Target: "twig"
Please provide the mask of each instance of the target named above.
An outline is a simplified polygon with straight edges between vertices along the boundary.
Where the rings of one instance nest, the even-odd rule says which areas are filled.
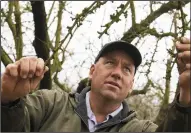
[[[90,14],[92,14],[97,8],[101,8],[99,7],[103,5],[108,1],[100,2],[96,2],[96,1],[92,3],[88,8],[84,8],[84,9],[81,14],[77,14],[75,18],[72,18],[75,20],[72,26],[71,27],[67,27],[68,29],[68,33],[65,37],[65,38],[60,41],[58,47],[57,47],[52,51],[53,53],[45,62],[45,66],[49,63],[52,58],[53,60],[53,58],[55,54],[55,52],[56,54],[58,50],[61,49],[62,45],[68,37],[69,35],[73,36],[74,33],[81,24],[82,26],[82,23],[86,17]],[[67,46],[68,46],[68,44],[70,43],[68,42],[64,48],[63,50],[65,51]],[[71,40],[71,39],[70,37],[69,41]],[[78,27],[75,27],[76,26]]]
[[[185,2],[183,1],[178,1],[179,5],[179,8],[181,15],[182,28],[181,37],[178,38],[177,40],[178,40],[182,43],[183,43],[181,39],[183,36],[184,38],[185,31],[186,33],[185,24],[185,18],[182,6],[182,2]],[[177,53],[175,55],[175,59],[172,65],[172,69],[174,66],[175,62],[177,62],[177,59],[179,51],[177,51]]]

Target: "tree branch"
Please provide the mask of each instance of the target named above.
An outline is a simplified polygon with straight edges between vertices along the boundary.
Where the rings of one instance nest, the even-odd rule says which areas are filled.
[[[62,27],[61,28],[62,16],[62,12],[63,14],[62,10],[66,7],[65,6],[66,1],[62,2],[64,1],[59,1],[59,8],[57,16],[58,20],[57,23],[57,27],[55,35],[56,36],[55,47],[55,48],[59,47],[60,38]],[[54,54],[54,58],[52,66],[52,71],[53,69],[52,73],[54,73],[56,70],[57,72],[61,71],[61,66],[62,64],[59,60],[58,55],[58,51]]]
[[[58,72],[56,72],[56,75],[55,73],[53,80],[54,78],[54,81],[56,84],[57,85],[63,90],[64,90],[64,91],[69,93],[71,90],[69,87],[66,86],[68,85],[60,83],[58,79],[58,74],[57,76]]]
[[[149,2],[150,8],[150,13],[153,13],[153,7],[152,9],[153,3],[153,1],[149,1],[150,3]]]
[[[53,53],[50,57],[50,58],[47,59],[45,63],[46,64],[51,61],[54,56],[55,53],[60,49],[61,49],[61,48],[63,44],[70,35],[70,37],[69,41],[70,41],[72,37],[77,29],[78,28],[82,25],[82,23],[87,16],[93,13],[95,13],[93,12],[97,10],[96,9],[101,7],[101,6],[107,2],[107,1],[102,2],[98,1],[96,1],[92,3],[88,8],[84,8],[82,12],[83,13],[77,14],[75,18],[72,19],[75,20],[72,26],[68,26],[67,29],[68,27],[68,32],[64,38],[64,39],[61,40],[59,46],[57,48],[53,49]],[[64,53],[65,52],[67,47],[68,47],[69,43],[69,42],[68,42],[63,49]]]
[[[16,31],[16,37],[15,42],[16,40],[15,44],[16,52],[16,60],[18,60],[22,57],[23,45],[22,29],[21,26],[21,14],[20,10],[19,1],[14,1],[15,11],[15,19],[16,25],[15,23]]]
[[[151,71],[150,70],[151,66],[155,61],[154,62],[154,57],[157,51],[159,39],[158,39],[156,44],[155,47],[155,48],[150,61],[148,63],[147,61],[145,65],[148,65],[148,68],[145,75],[148,77],[148,76]]]
[[[134,2],[131,0],[130,2],[130,6],[132,17],[132,25],[133,27],[136,23],[136,18],[135,11]]]
[[[48,23],[50,16],[52,13],[53,8],[55,4],[55,1],[53,1],[53,3],[49,11],[48,16],[46,20],[47,24]]]
[[[115,12],[112,16],[111,14],[110,17],[111,21],[107,23],[103,26],[101,27],[107,27],[101,32],[98,31],[97,34],[98,32],[99,36],[98,38],[101,38],[103,34],[107,34],[108,35],[108,33],[107,33],[109,28],[110,28],[112,24],[116,22],[116,23],[120,21],[120,19],[119,19],[122,14],[125,13],[123,14],[127,13],[125,11],[127,8],[130,2],[129,0],[125,5],[123,4],[122,4],[118,7],[120,10],[121,11],[116,10],[116,15]]]
[[[0,46],[1,48],[1,60],[5,66],[6,66],[11,63],[13,63],[13,61],[12,60],[3,48],[4,47]]]
[[[124,33],[123,37],[121,39],[128,42],[132,42],[134,39],[135,38],[139,36],[140,34],[144,33],[144,32],[151,23],[160,16],[165,13],[174,9],[178,9],[179,8],[179,4],[178,1],[170,1],[167,3],[163,4],[160,8],[149,15],[143,20],[138,24],[135,24],[137,25],[131,27],[126,33]],[[188,3],[190,2],[188,1],[186,1],[181,5],[184,6]]]
[[[6,17],[5,21],[7,22],[10,29],[12,33],[14,39],[15,45],[17,41],[16,40],[16,28],[12,21],[13,6],[13,2],[8,1],[10,2],[8,2],[9,6],[9,9],[7,15],[3,12],[5,11],[2,11],[3,16],[7,16]]]
[[[155,28],[149,29],[151,28],[148,29],[144,31],[144,35],[143,36],[147,35],[148,34],[155,36],[155,37],[160,39],[164,37],[171,36],[171,37],[175,37],[179,34],[171,32],[162,33],[158,33]]]
[[[152,83],[152,82],[149,78],[146,84],[143,88],[142,90],[133,90],[130,95],[131,96],[142,94],[146,94],[149,90],[149,88]]]

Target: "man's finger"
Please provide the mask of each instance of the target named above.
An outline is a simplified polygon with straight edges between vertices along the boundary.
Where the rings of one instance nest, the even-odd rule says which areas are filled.
[[[181,40],[182,43],[186,44],[190,44],[190,39],[186,38],[187,37],[182,37]]]
[[[44,60],[42,58],[38,58],[38,60],[36,68],[36,74],[35,72],[36,76],[39,76],[43,73],[44,69]]]
[[[37,59],[36,57],[31,57],[30,61],[29,62],[29,72],[28,77],[31,78],[33,77],[36,71]]]
[[[33,78],[30,80],[31,84],[31,90],[35,90],[37,87],[39,83],[42,79],[44,77],[44,73],[48,71],[49,69],[46,65],[44,71],[43,69],[43,74],[42,74],[39,76],[37,76]]]
[[[191,69],[191,64],[189,63],[190,64],[186,64],[186,69],[189,70]]]
[[[44,74],[43,74],[39,76],[35,76],[37,77],[31,79],[30,83],[31,83],[30,89],[33,90],[35,90],[40,82],[44,76]]]
[[[11,75],[9,76],[17,77],[18,75],[18,66],[14,64],[10,64],[6,67],[5,74]]]
[[[191,52],[189,51],[183,51],[185,52],[178,53],[178,58],[181,59],[184,64],[190,63],[191,61],[190,62],[191,56],[190,58]]]
[[[25,57],[21,59],[20,62],[20,76],[23,78],[27,78],[28,77],[29,69],[29,59],[26,57]]]
[[[187,65],[183,63],[185,62],[181,62],[183,61],[179,58],[177,58],[177,60],[178,70],[180,74],[185,70],[185,65]]]
[[[180,42],[176,42],[176,49],[179,51],[187,51],[191,50],[190,45],[191,44],[181,44]]]

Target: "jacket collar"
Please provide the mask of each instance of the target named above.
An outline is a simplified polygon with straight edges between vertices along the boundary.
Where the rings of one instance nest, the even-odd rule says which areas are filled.
[[[86,94],[89,90],[90,92],[90,87],[85,87],[87,88],[84,88],[80,94],[75,94],[75,98],[77,102],[77,105],[75,109],[74,109],[75,111],[86,125],[88,128],[88,118],[87,113],[86,102],[85,100]],[[135,112],[133,116],[132,113],[135,111],[130,111],[128,105],[124,100],[122,103],[123,104],[123,108],[120,113],[119,113],[114,117],[110,119],[110,120],[105,123],[103,123],[100,127],[100,128],[103,127],[107,127],[107,125],[115,125],[113,124],[118,123],[128,121],[129,117],[128,118],[129,114],[132,118],[132,116],[135,117]]]
[[[86,101],[85,100],[86,94],[89,90],[90,92],[90,87],[86,87],[86,89],[85,87],[79,95],[78,92],[75,96],[76,102],[77,100],[77,105],[75,109],[74,109],[77,114],[79,115],[82,120],[86,125],[88,128],[88,118],[87,114]]]

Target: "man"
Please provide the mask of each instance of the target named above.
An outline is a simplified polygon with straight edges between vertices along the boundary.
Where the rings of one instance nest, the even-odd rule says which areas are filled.
[[[138,49],[129,43],[122,41],[117,41],[106,44],[101,50],[95,60],[95,64],[90,67],[89,78],[91,81],[91,86],[83,89],[81,93],[70,94],[53,90],[40,90],[30,94],[28,93],[34,90],[42,78],[44,74],[48,69],[46,66],[44,69],[44,62],[41,58],[25,57],[14,63],[7,66],[4,74],[2,77],[1,91],[2,131],[36,131],[75,132],[85,131],[96,132],[102,131],[103,132],[109,131],[118,132],[143,132],[166,131],[191,131],[191,123],[190,115],[191,117],[190,74],[190,41],[186,38],[182,38],[182,45],[179,41],[176,45],[177,50],[180,51],[177,60],[180,74],[179,79],[180,93],[172,107],[169,109],[167,117],[159,127],[150,121],[148,120],[138,120],[134,111],[130,110],[127,104],[124,100],[128,94],[132,91],[132,88],[136,71],[142,60],[141,55]]]

